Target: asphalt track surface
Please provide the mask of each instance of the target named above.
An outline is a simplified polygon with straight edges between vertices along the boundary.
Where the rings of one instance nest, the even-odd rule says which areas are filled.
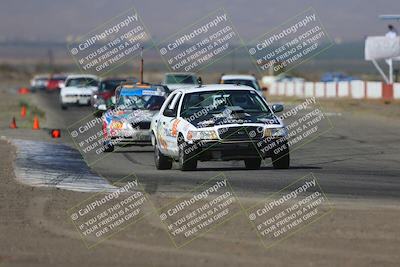
[[[154,153],[152,147],[134,147],[124,148],[110,155],[91,166],[93,171],[107,179],[111,182],[115,182],[128,175],[135,173],[148,193],[168,193],[177,194],[187,192],[217,175],[223,173],[228,179],[236,193],[243,197],[252,197],[263,196],[280,190],[295,180],[311,173],[318,179],[320,185],[329,198],[391,199],[396,200],[400,199],[400,135],[400,124],[395,121],[383,119],[375,116],[363,116],[347,113],[333,113],[325,109],[326,114],[332,122],[333,127],[327,132],[306,144],[291,152],[291,168],[287,170],[274,170],[268,160],[260,170],[246,170],[242,161],[213,162],[200,162],[196,171],[184,172],[180,171],[175,163],[172,170],[156,170],[153,157]],[[78,120],[91,113],[92,109],[88,107],[72,107],[67,110],[60,110],[57,94],[37,94],[38,104],[46,111],[47,121],[47,127],[61,128],[63,132],[63,140],[72,145],[71,141],[67,136],[66,128]]]

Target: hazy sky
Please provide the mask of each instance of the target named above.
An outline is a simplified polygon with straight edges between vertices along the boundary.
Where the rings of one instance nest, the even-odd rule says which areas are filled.
[[[0,39],[65,40],[66,36],[71,35],[76,36],[83,35],[127,9],[134,6],[152,35],[157,40],[162,39],[176,32],[219,7],[225,7],[244,40],[251,40],[281,24],[286,20],[306,9],[312,7],[316,10],[328,33],[334,38],[346,41],[361,40],[367,35],[379,35],[385,33],[387,23],[378,19],[378,14],[400,14],[400,0],[382,0],[378,1],[358,0],[263,0],[246,1],[236,0],[163,0],[61,0],[0,0]],[[392,22],[399,30],[400,22]]]

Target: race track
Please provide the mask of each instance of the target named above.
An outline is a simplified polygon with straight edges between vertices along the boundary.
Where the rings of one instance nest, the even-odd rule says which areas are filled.
[[[238,161],[224,162],[200,162],[197,171],[181,172],[174,163],[173,170],[161,171],[155,170],[152,147],[134,147],[124,148],[109,155],[91,166],[93,171],[106,178],[112,183],[134,172],[149,193],[176,193],[187,192],[216,175],[222,173],[228,178],[234,190],[243,197],[256,197],[280,190],[295,180],[312,172],[317,177],[322,188],[330,198],[379,198],[400,199],[400,184],[398,180],[400,176],[400,159],[398,155],[400,145],[399,138],[400,126],[392,121],[373,116],[369,117],[346,113],[336,113],[325,109],[325,115],[331,120],[333,127],[326,133],[291,152],[291,168],[287,170],[277,170],[273,169],[268,158],[261,170],[245,170],[243,162]],[[93,111],[87,107],[72,107],[65,111],[60,109],[57,94],[36,94],[37,100],[48,116],[47,127],[62,128],[65,143],[72,143],[65,128],[89,114]]]

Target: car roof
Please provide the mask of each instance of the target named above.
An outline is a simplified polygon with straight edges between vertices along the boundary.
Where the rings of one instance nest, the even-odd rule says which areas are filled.
[[[209,84],[207,85],[202,85],[201,87],[197,86],[193,86],[175,90],[174,92],[191,93],[195,92],[212,91],[231,90],[249,90],[256,91],[255,89],[249,86],[244,85],[228,84]]]
[[[154,84],[146,83],[142,84],[138,83],[126,83],[120,85],[120,89],[121,91],[124,90],[124,91],[131,90],[140,90],[147,89],[152,90],[163,91],[167,93],[169,93],[169,91],[168,87],[160,84]]]
[[[108,77],[106,78],[102,78],[101,80],[102,82],[107,81],[112,81],[116,80],[121,81],[119,80],[124,81],[128,80],[128,78],[120,77]]]
[[[251,75],[230,74],[228,75],[223,75],[221,78],[221,80],[256,80],[256,78],[255,77]]]
[[[50,77],[53,79],[66,79],[67,77],[67,75],[63,74],[55,74]]]
[[[120,96],[124,96],[143,95],[158,95],[162,96],[168,94],[168,92],[164,87],[160,86],[150,86],[150,87],[143,88],[145,87],[138,87],[130,88],[122,87],[119,94]]]
[[[67,76],[67,79],[85,78],[89,78],[97,80],[99,80],[98,76],[89,74],[71,74]]]
[[[39,74],[37,75],[36,75],[32,78],[35,79],[48,79],[50,76],[50,74]]]
[[[198,76],[194,73],[186,72],[171,72],[169,73],[165,73],[164,76],[171,75],[179,75],[194,76]]]

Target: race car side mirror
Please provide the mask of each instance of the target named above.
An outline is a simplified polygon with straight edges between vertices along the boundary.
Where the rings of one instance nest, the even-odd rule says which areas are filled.
[[[272,107],[273,112],[278,113],[283,111],[284,109],[283,105],[279,104],[273,104]]]
[[[174,111],[171,109],[166,109],[163,113],[164,116],[169,117],[175,117]]]

